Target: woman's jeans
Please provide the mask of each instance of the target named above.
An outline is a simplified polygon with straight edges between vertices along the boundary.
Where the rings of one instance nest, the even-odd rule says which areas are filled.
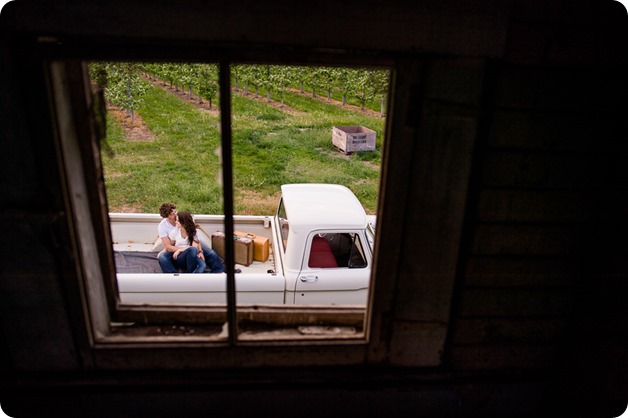
[[[202,245],[205,261],[198,257],[198,252],[195,247],[191,247],[180,253],[175,261],[172,252],[163,252],[158,256],[159,265],[164,273],[177,273],[181,272],[192,273],[201,273],[205,272],[220,273],[225,271],[223,260],[218,255],[215,251]]]

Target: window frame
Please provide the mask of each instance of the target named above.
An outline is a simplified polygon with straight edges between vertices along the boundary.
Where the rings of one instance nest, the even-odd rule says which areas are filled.
[[[61,113],[57,109],[72,108],[71,118],[57,118],[58,150],[62,167],[68,167],[73,174],[64,178],[68,192],[66,198],[68,213],[72,213],[75,238],[75,247],[81,255],[80,260],[99,260],[90,268],[84,269],[89,263],[77,262],[77,271],[82,293],[83,309],[87,314],[90,342],[92,348],[120,346],[120,338],[112,338],[111,324],[140,320],[155,314],[150,307],[122,305],[117,295],[111,241],[103,177],[98,156],[98,143],[90,111],[92,104],[84,68],[81,75],[75,66],[80,64],[62,59],[53,59],[48,62],[50,79],[49,83],[53,105],[53,118]],[[286,313],[297,318],[320,318],[316,321],[325,320],[355,323],[357,315],[362,315],[362,328],[367,320],[364,310],[348,307],[309,307],[305,309],[299,306],[270,307],[260,310],[258,306],[249,308],[238,305],[236,314],[235,303],[228,303],[227,310],[208,307],[158,307],[156,317],[165,322],[180,321],[193,324],[200,311],[206,320],[225,321],[229,324],[237,324],[241,318],[263,318],[268,321],[276,321],[277,317]],[[320,344],[364,345],[368,343],[368,335],[365,331],[356,338],[320,336],[279,342],[284,345],[293,343],[297,345]],[[228,131],[229,135],[222,135],[222,141],[230,137],[230,113],[221,118],[223,132]],[[73,141],[81,155],[70,156],[66,152],[67,138]],[[216,347],[225,342],[231,347],[248,343],[237,338],[217,341]],[[107,266],[102,272],[105,277],[108,273],[114,281],[94,279],[98,276],[98,266]],[[187,343],[205,346],[215,343],[206,339],[190,339]],[[149,345],[158,340],[153,339],[144,340],[140,339],[124,340],[134,344]],[[184,345],[187,341],[160,339],[159,344]],[[86,151],[85,144],[76,143],[79,136],[92,138],[87,145],[90,149]],[[95,235],[84,234],[89,223],[99,226],[94,229]],[[77,199],[76,187],[82,190],[80,194],[90,196],[86,201]],[[225,162],[223,154],[223,172],[231,172],[230,161]],[[76,121],[86,117],[91,123],[76,127]],[[232,217],[226,216],[225,228],[233,228]],[[230,199],[234,191],[222,190],[226,201]],[[229,328],[229,336],[238,335],[237,329]],[[228,73],[221,75],[221,83],[230,79]],[[97,172],[95,176],[84,175],[90,170]],[[224,182],[232,185],[231,178],[224,178]],[[226,100],[220,102],[230,108],[230,103]],[[233,215],[233,209],[225,208],[225,216],[229,209]],[[76,85],[82,85],[83,89],[76,90]],[[261,340],[256,343],[274,343]],[[98,195],[89,194],[96,189]],[[90,219],[88,214],[100,219]],[[93,283],[104,283],[101,287]],[[228,128],[223,121],[229,121]],[[234,322],[228,319],[238,317]],[[78,162],[73,165],[69,161]]]
[[[307,63],[334,64],[341,55],[345,65],[389,67],[392,71],[385,137],[394,139],[383,144],[374,252],[372,290],[369,295],[369,309],[364,319],[365,341],[346,341],[330,350],[320,348],[330,346],[329,341],[319,342],[314,340],[291,344],[260,341],[252,345],[243,340],[236,346],[227,344],[208,344],[204,341],[179,343],[171,339],[165,342],[159,339],[141,344],[128,340],[106,342],[93,336],[92,327],[94,320],[89,313],[77,242],[73,209],[67,204],[67,232],[77,261],[73,276],[67,278],[69,311],[75,321],[77,344],[84,367],[111,368],[196,368],[201,369],[258,367],[267,365],[280,366],[322,366],[382,364],[422,367],[435,367],[443,364],[455,269],[439,260],[457,260],[460,233],[465,214],[463,202],[467,192],[469,166],[475,137],[473,131],[463,130],[465,124],[459,124],[454,128],[463,136],[465,149],[452,153],[452,144],[433,131],[459,116],[459,106],[454,105],[439,113],[430,113],[426,105],[437,91],[428,91],[432,58],[428,57],[378,54],[331,50],[293,49],[278,54],[279,47],[246,49],[242,44],[236,47],[209,42],[202,45],[153,43],[147,48],[137,48],[133,41],[119,44],[91,38],[86,42],[74,43],[69,39],[52,43],[45,37],[45,45],[38,45],[38,54],[44,66],[55,60],[111,60],[178,61],[215,61],[217,57],[206,52],[216,50],[241,62],[263,61],[285,65]],[[418,256],[410,267],[404,257],[404,236],[408,235],[407,222],[413,226],[412,236],[418,236],[439,250],[439,257]],[[483,75],[487,63],[481,59],[444,59],[435,68],[450,68],[452,72],[473,70]],[[421,206],[440,207],[438,213],[424,212],[418,224],[416,209],[419,194]],[[81,123],[77,128],[89,136],[92,132],[82,112],[77,119]],[[141,321],[145,316],[140,307],[128,312],[130,319]],[[190,314],[186,310],[174,312],[162,311],[165,320]],[[96,226],[100,244],[105,245],[108,232],[106,228]],[[432,168],[420,172],[408,182],[408,171],[417,166]],[[456,188],[434,189],[432,185],[454,182]],[[92,192],[99,187],[100,178],[89,178]],[[410,281],[414,289],[421,288],[421,293],[409,295],[407,291]],[[81,97],[83,90],[75,97],[85,103],[80,107],[86,109],[88,97]],[[104,199],[91,203],[96,214]],[[464,168],[451,172],[446,169],[452,166]],[[63,163],[59,163],[59,173],[65,170]],[[166,51],[164,55],[152,55],[157,51]],[[467,119],[472,122],[476,116],[470,115]],[[241,57],[249,53],[249,61]],[[446,237],[440,232],[449,229]]]

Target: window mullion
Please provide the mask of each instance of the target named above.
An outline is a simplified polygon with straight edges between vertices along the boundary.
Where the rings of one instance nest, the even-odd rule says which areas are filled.
[[[233,236],[234,227],[233,222],[233,193],[232,170],[232,154],[231,141],[232,137],[231,124],[231,101],[230,78],[230,69],[228,61],[222,61],[219,66],[220,109],[221,137],[221,145],[223,188],[225,223],[225,236],[229,237]],[[237,343],[238,330],[236,306],[235,267],[234,261],[235,259],[233,239],[225,239],[225,247],[227,282],[227,316],[229,341],[232,346]]]

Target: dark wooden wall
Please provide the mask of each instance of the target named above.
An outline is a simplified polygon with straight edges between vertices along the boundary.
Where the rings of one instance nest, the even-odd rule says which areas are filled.
[[[6,229],[2,247],[0,311],[2,315],[0,405],[20,416],[37,416],[37,408],[58,409],[68,416],[157,415],[206,416],[226,407],[225,416],[326,414],[438,416],[614,416],[628,403],[627,220],[626,194],[628,187],[626,143],[628,15],[617,1],[487,1],[405,2],[395,5],[372,1],[325,2],[297,7],[291,2],[233,2],[208,5],[197,2],[82,2],[18,0],[1,11],[2,55],[0,94],[1,183],[5,201],[1,211]],[[90,44],[116,45],[129,56],[142,56],[141,44],[156,41],[241,43],[294,48],[298,56],[307,57],[308,48],[349,48],[416,62],[415,73],[405,74],[414,102],[401,117],[412,137],[403,158],[387,169],[402,219],[385,218],[384,227],[403,244],[398,254],[383,248],[380,258],[392,264],[382,280],[396,289],[391,330],[383,323],[377,334],[394,333],[389,353],[379,363],[340,369],[312,368],[207,371],[173,370],[165,373],[85,368],[77,320],[71,313],[67,277],[76,257],[59,244],[68,234],[49,123],[45,92],[37,66],[20,47],[32,48],[37,37],[45,43],[67,38],[89,55]],[[427,353],[436,353],[437,368],[417,368]],[[432,242],[420,242],[422,234],[434,234],[435,227],[445,238]],[[440,213],[459,214],[459,222],[441,218]],[[427,274],[444,280],[422,280]]]

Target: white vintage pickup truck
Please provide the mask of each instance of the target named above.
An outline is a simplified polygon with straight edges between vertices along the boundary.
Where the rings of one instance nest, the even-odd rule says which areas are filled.
[[[238,304],[273,304],[366,305],[371,272],[374,237],[375,216],[366,214],[361,204],[352,192],[344,186],[327,184],[290,184],[281,186],[282,195],[275,216],[234,216],[234,230],[269,239],[269,258],[265,261],[254,261],[249,265],[235,264],[236,300]],[[110,219],[120,298],[122,303],[167,303],[226,304],[226,273],[172,274],[161,273],[157,260],[160,240],[157,235],[157,226],[161,219],[158,214],[141,214],[109,213]],[[224,232],[224,217],[220,215],[197,215],[193,217],[200,227],[199,234],[204,245],[211,246],[210,236],[217,232]]]

